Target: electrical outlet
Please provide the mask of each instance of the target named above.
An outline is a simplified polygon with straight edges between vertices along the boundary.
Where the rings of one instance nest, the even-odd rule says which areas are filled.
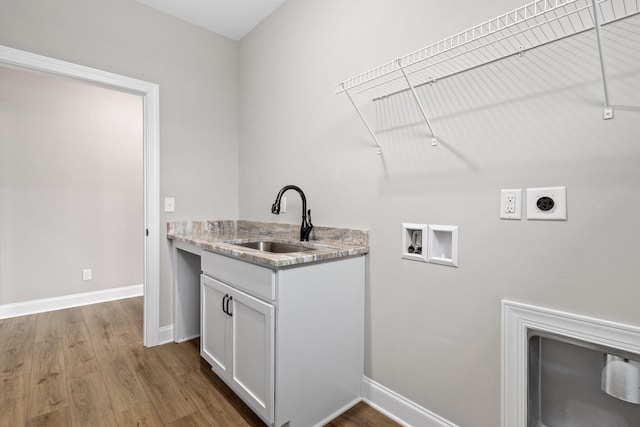
[[[511,214],[515,213],[515,202],[516,196],[511,193],[510,193],[506,195],[505,209],[505,213],[511,213]]]
[[[286,213],[287,209],[287,199],[286,197],[282,197],[281,200],[280,209],[280,213]]]
[[[92,280],[92,270],[90,269],[85,269],[82,271],[82,275],[83,281],[87,281]]]
[[[527,188],[527,219],[542,220],[567,220],[566,187],[551,187],[547,188]]]
[[[522,189],[502,189],[500,196],[500,219],[521,219],[522,213],[521,214],[522,198]]]
[[[171,197],[166,197],[165,200],[165,206],[164,211],[167,212],[175,212],[175,198]]]

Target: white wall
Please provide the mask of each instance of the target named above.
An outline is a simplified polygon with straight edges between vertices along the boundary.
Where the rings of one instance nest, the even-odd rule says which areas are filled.
[[[139,96],[98,87],[54,76],[0,67],[0,232],[0,304],[5,304],[68,295],[143,283],[143,165],[142,100]],[[92,269],[92,281],[82,281],[82,269]]]
[[[238,217],[238,158],[238,43],[170,17],[132,0],[64,0],[53,2],[37,0],[5,0],[0,3],[0,44],[27,51],[159,84],[160,88],[160,197],[176,197],[176,212],[160,216],[161,255],[160,326],[172,324],[172,302],[168,246],[165,242],[166,221]]]
[[[500,424],[500,300],[506,298],[638,325],[640,229],[637,225],[640,171],[640,57],[637,40],[610,39],[611,95],[617,111],[614,121],[601,121],[602,91],[592,33],[438,83],[428,94],[427,108],[444,143],[432,148],[408,97],[390,99],[382,127],[398,129],[381,133],[385,156],[377,157],[374,144],[345,96],[335,96],[333,84],[524,4],[516,0],[473,1],[397,0],[290,0],[241,41],[240,218],[299,222],[298,195],[290,194],[288,213],[275,218],[268,210],[280,186],[295,183],[305,190],[315,225],[366,227],[371,230],[371,267],[368,293],[367,376],[459,425],[471,427],[494,427]],[[400,259],[401,222],[459,225],[460,241],[459,269]],[[567,185],[569,219],[565,222],[508,221],[498,220],[499,189],[553,186]],[[624,34],[640,34],[638,20]],[[367,105],[364,112],[375,119],[374,107]]]

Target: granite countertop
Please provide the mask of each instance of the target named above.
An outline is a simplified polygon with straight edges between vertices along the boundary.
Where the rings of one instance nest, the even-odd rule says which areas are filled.
[[[188,243],[209,251],[273,268],[282,267],[328,260],[345,257],[363,255],[369,252],[367,231],[342,228],[320,227],[314,226],[309,242],[299,242],[299,225],[239,220],[226,220],[224,221],[206,221],[172,222],[167,223],[167,239]],[[313,248],[313,251],[285,253],[276,253],[266,252],[234,245],[238,243],[255,242],[265,240],[287,243],[293,243]]]

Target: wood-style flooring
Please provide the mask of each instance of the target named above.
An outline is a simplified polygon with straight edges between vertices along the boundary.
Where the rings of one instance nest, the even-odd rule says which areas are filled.
[[[39,426],[55,427],[122,426],[264,426],[260,419],[220,380],[213,374],[199,355],[198,340],[147,348],[142,346],[143,300],[139,297],[45,313],[0,320],[0,427]],[[330,423],[330,427],[365,426],[399,426],[394,422],[365,404],[360,403]]]

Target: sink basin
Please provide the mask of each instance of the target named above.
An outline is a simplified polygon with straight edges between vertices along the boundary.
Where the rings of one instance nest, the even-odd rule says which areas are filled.
[[[233,245],[257,250],[265,252],[278,253],[287,253],[298,252],[313,251],[313,248],[306,247],[301,245],[277,242],[265,241],[259,241],[257,242],[240,243],[236,243]]]

